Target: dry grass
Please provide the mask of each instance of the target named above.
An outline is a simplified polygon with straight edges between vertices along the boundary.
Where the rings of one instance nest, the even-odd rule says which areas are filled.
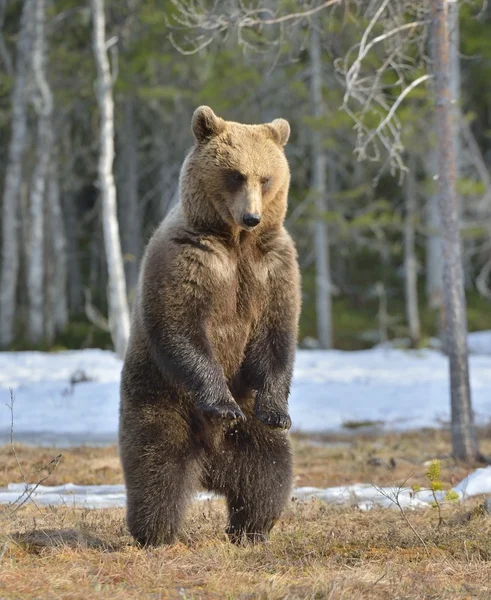
[[[428,547],[428,555],[395,510],[376,510],[366,514],[356,509],[331,507],[314,501],[307,503],[292,503],[267,544],[237,548],[226,542],[223,535],[224,511],[219,502],[194,505],[179,543],[169,548],[142,550],[134,546],[124,527],[124,511],[120,509],[86,511],[60,507],[39,511],[32,506],[15,513],[9,520],[6,533],[0,536],[5,548],[0,571],[0,598],[42,598],[226,598],[344,598],[409,599],[490,598],[491,592],[491,519],[475,511],[464,514],[460,508],[447,509],[447,525],[437,529],[431,511],[412,513],[408,516]]]
[[[381,485],[404,481],[410,477],[411,484],[425,485],[426,462],[436,458],[441,459],[443,483],[451,487],[464,478],[473,468],[454,461],[450,455],[450,442],[448,432],[437,430],[422,431],[369,435],[356,434],[351,436],[319,436],[314,439],[301,436],[293,436],[295,463],[296,486],[326,487],[361,482],[371,482]],[[84,447],[60,449],[16,445],[16,452],[22,469],[29,481],[35,482],[47,475],[46,465],[61,452],[63,456],[59,465],[45,484],[56,485],[67,483],[76,483],[82,485],[123,483],[122,474],[116,446],[102,447]],[[0,447],[0,487],[12,482],[23,482],[17,462],[9,446]],[[491,456],[491,432],[482,430],[481,435],[481,453]]]
[[[221,501],[193,504],[179,543],[172,547],[149,550],[135,548],[125,528],[123,509],[86,510],[63,507],[38,508],[31,504],[14,513],[4,510],[0,517],[0,599],[181,598],[300,598],[365,599],[369,600],[479,598],[491,598],[491,518],[479,510],[480,498],[470,504],[444,507],[445,524],[438,528],[435,510],[410,511],[406,514],[425,544],[425,549],[397,511],[378,509],[365,513],[355,508],[329,506],[317,501],[302,503],[292,501],[267,544],[235,548],[224,539],[225,512]],[[324,447],[296,438],[295,445],[297,484],[323,486],[372,480],[375,484],[398,482],[415,473],[411,483],[424,483],[425,461],[441,456],[444,485],[464,476],[468,469],[445,457],[450,451],[445,433],[419,433],[351,439],[348,446]],[[61,464],[46,483],[121,483],[121,474],[115,448],[84,448],[65,450]],[[17,453],[23,469],[34,481],[42,476],[42,468],[58,451],[18,446]],[[9,447],[0,452],[0,485],[21,479]],[[389,462],[394,459],[392,470],[375,464],[374,458]],[[482,451],[489,454],[490,440],[482,443]]]

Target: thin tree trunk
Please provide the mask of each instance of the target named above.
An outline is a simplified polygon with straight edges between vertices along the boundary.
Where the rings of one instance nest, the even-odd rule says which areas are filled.
[[[316,306],[317,328],[318,337],[321,348],[327,349],[332,348],[332,308],[329,251],[328,227],[325,220],[327,209],[327,197],[326,174],[327,157],[323,145],[322,132],[317,124],[312,133],[312,190],[314,195],[316,206],[315,239],[316,259]],[[323,114],[322,81],[322,65],[321,48],[319,32],[314,25],[311,31],[311,92],[314,118],[320,119]]]
[[[64,222],[60,199],[60,190],[56,163],[52,162],[47,197],[49,222],[49,242],[51,249],[53,280],[48,282],[48,299],[51,310],[54,334],[62,332],[66,327],[68,320],[67,277],[67,249]]]
[[[114,151],[114,106],[112,94],[112,81],[105,39],[105,23],[104,0],[91,0],[93,23],[93,44],[98,76],[97,86],[98,90],[98,100],[100,112],[100,143],[99,180],[102,202],[103,228],[108,270],[108,308],[111,333],[116,352],[120,357],[124,356],[126,346],[129,334],[129,313],[117,215],[116,192],[113,173]]]
[[[88,281],[88,287],[92,294],[97,290],[104,289],[101,285],[103,273],[101,271],[106,268],[106,267],[102,259],[102,254],[104,251],[104,244],[101,218],[101,214],[98,210],[93,216],[90,222],[90,226],[92,232],[89,244],[89,258]],[[101,297],[95,299],[101,301]]]
[[[433,126],[434,142],[430,148],[427,175],[431,187],[426,209],[426,228],[427,232],[426,251],[426,294],[428,307],[438,312],[438,334],[443,343],[444,333],[443,278],[443,268],[442,241],[438,186],[439,156],[437,139],[436,122]],[[429,46],[431,58],[435,62],[435,25],[433,22],[430,26],[430,39]],[[433,80],[433,94],[435,92]]]
[[[19,273],[19,278],[16,295],[16,309],[21,323],[27,323],[28,309],[28,296],[26,274],[28,257],[29,237],[29,183],[23,179],[20,191],[19,204],[20,225],[19,230],[19,241],[20,247],[19,258],[20,262]],[[22,333],[23,337],[28,331],[23,329]]]
[[[461,78],[460,55],[460,37],[459,0],[448,0],[447,11],[450,52],[450,83],[452,103],[453,121],[453,134],[456,162],[456,180],[459,181],[462,176],[462,145],[461,141],[462,137],[463,121],[461,107]],[[464,249],[463,258],[464,280],[464,285],[466,289],[473,288],[474,284],[472,258],[471,260],[473,241],[464,240],[462,242]],[[464,199],[457,191],[457,196],[459,216],[461,223],[464,217]],[[465,251],[466,247],[470,252]]]
[[[62,190],[62,204],[65,230],[70,234],[66,236],[67,252],[68,282],[68,301],[69,311],[73,313],[79,312],[83,310],[83,293],[82,278],[80,266],[79,233],[79,225],[77,217],[76,204],[76,194],[72,191]]]
[[[405,279],[406,311],[410,338],[412,347],[418,347],[420,342],[421,334],[418,303],[417,270],[417,262],[415,248],[415,222],[417,211],[417,201],[415,185],[414,166],[414,161],[411,161],[409,174],[407,172],[404,191],[405,197],[406,211],[404,225],[404,255]]]
[[[19,231],[18,208],[20,200],[20,192],[22,180],[22,163],[27,137],[27,84],[30,62],[30,56],[33,40],[33,16],[34,0],[25,0],[21,20],[20,30],[17,43],[16,56],[15,77],[12,98],[12,125],[5,179],[2,213],[2,260],[0,282],[0,347],[6,348],[13,342],[17,283],[19,266]]]
[[[452,423],[452,442],[454,457],[470,461],[478,458],[478,445],[471,404],[468,364],[466,307],[464,288],[461,245],[456,188],[456,163],[452,132],[452,111],[450,81],[450,63],[447,12],[448,4],[447,0],[432,0],[432,17],[434,25],[435,45],[434,75],[435,79],[435,106],[437,135],[439,154],[439,204],[442,227],[444,268],[444,295],[446,330],[446,348],[449,357]]]
[[[461,165],[461,144],[460,140],[461,120],[460,95],[461,91],[460,50],[460,38],[459,5],[458,0],[447,0],[447,7],[448,30],[449,42],[450,80],[451,105],[452,109],[452,134],[455,153],[456,176],[456,180],[460,179]],[[459,216],[462,217],[462,200],[457,193]]]
[[[378,317],[379,333],[379,342],[383,345],[387,343],[389,339],[389,334],[388,330],[389,324],[389,317],[388,310],[387,293],[383,282],[377,282],[375,285],[375,292],[378,298],[379,306],[377,317]]]
[[[0,59],[3,63],[4,68],[7,75],[11,77],[14,76],[14,68],[12,59],[3,37],[3,31],[5,16],[7,0],[0,0]]]
[[[44,228],[45,226],[44,238],[47,242],[44,246],[44,256],[43,258],[45,266],[44,272],[45,284],[44,322],[44,337],[47,344],[51,346],[54,341],[56,333],[55,331],[54,308],[56,299],[55,280],[55,254],[53,250],[53,245],[50,243],[52,235],[52,224],[50,219],[48,202],[46,202],[45,207]]]
[[[430,309],[437,310],[441,310],[443,303],[443,268],[442,245],[440,216],[438,204],[438,200],[439,196],[436,184],[434,180],[438,173],[438,147],[430,148],[430,154],[428,162],[429,170],[427,174],[430,178],[431,191],[427,201],[426,212],[426,228],[427,232],[426,247],[426,288],[427,302]]]
[[[137,147],[138,141],[135,126],[135,98],[128,96],[124,104],[124,118],[122,132],[120,172],[120,182],[119,221],[121,225],[121,237],[127,286],[130,300],[134,294],[138,278],[141,249],[141,219],[139,206],[138,183],[138,158]]]
[[[31,184],[30,197],[30,216],[29,253],[27,269],[28,294],[29,302],[28,329],[28,337],[31,343],[38,344],[43,340],[44,334],[44,212],[45,191],[52,143],[52,95],[46,77],[46,36],[45,19],[46,4],[45,0],[36,0],[35,7],[35,39],[33,51],[33,72],[36,88],[33,100],[38,117],[36,161]]]

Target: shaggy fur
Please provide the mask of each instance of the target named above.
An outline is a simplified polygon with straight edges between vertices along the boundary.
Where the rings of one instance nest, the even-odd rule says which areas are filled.
[[[280,118],[267,125],[244,125],[219,119],[209,107],[199,107],[193,116],[192,127],[196,142],[181,170],[179,203],[155,232],[145,253],[133,309],[131,333],[122,375],[120,422],[120,449],[127,490],[127,522],[132,535],[143,545],[171,543],[179,529],[187,501],[200,487],[225,495],[229,510],[228,533],[233,541],[264,538],[276,522],[289,496],[292,478],[292,459],[287,430],[291,424],[288,407],[300,305],[299,274],[293,242],[283,226],[289,183],[289,169],[283,149],[290,131],[288,123]],[[245,214],[261,216],[260,224],[253,229],[242,224]]]

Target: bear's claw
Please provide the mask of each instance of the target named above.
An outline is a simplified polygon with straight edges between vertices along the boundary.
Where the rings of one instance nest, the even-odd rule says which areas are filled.
[[[275,410],[264,409],[260,409],[255,412],[257,419],[259,420],[268,426],[274,428],[284,429],[287,430],[291,428],[291,420],[290,416],[286,413]]]
[[[207,405],[201,407],[202,412],[213,416],[232,421],[236,420],[241,421],[245,420],[245,415],[237,404],[227,403],[228,404],[222,403],[224,404]]]

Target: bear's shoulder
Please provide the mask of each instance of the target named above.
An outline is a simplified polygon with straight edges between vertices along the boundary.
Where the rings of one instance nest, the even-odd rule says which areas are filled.
[[[182,212],[181,206],[177,205],[158,227],[148,245],[143,265],[144,279],[156,279],[172,281],[189,277],[199,279],[202,283],[204,278],[211,278],[216,281],[233,275],[229,252],[226,247],[205,232],[195,230],[190,226]]]

